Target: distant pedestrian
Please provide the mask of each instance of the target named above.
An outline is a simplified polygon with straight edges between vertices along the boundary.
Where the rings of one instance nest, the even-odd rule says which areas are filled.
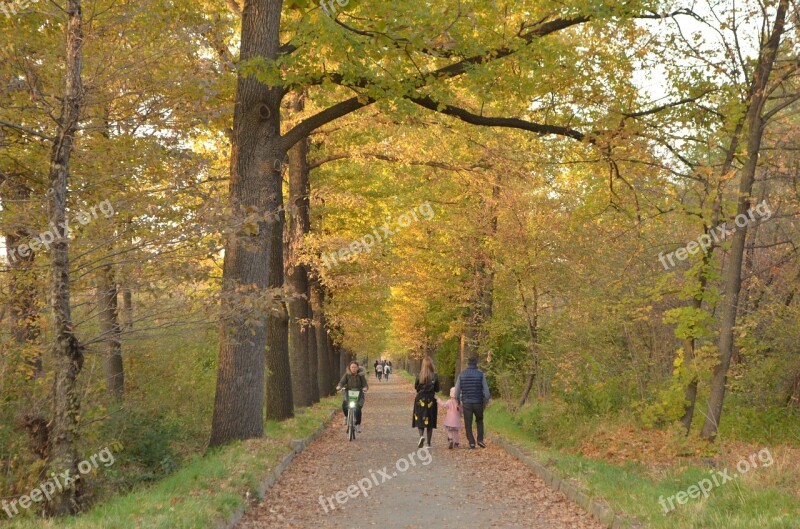
[[[484,409],[489,406],[490,394],[485,375],[477,366],[477,357],[473,356],[468,361],[468,368],[461,373],[455,387],[455,398],[462,405],[463,409],[467,440],[471,449],[475,449],[475,440],[472,429],[473,415],[477,423],[477,445],[485,449],[484,436]]]
[[[462,423],[462,408],[455,397],[455,387],[450,389],[450,399],[446,401],[438,399],[440,406],[446,410],[446,414],[443,422],[448,436],[449,445],[449,449],[459,448],[460,443],[460,431]]]
[[[376,375],[379,381],[382,380],[383,372],[383,365],[380,363],[379,363],[376,368]]]
[[[387,382],[389,379],[389,375],[391,372],[391,367],[387,362],[387,364],[384,368],[384,374],[383,372],[384,378]]]
[[[418,448],[422,448],[427,438],[427,446],[431,447],[432,433],[433,429],[437,427],[438,406],[436,404],[436,394],[440,389],[440,384],[438,376],[435,372],[435,368],[430,356],[426,356],[423,360],[421,370],[415,381],[415,388],[417,392],[415,398],[413,414],[412,426],[418,429],[420,437],[418,444]]]

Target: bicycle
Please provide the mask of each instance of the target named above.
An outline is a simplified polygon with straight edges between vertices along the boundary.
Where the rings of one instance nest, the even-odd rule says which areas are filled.
[[[347,432],[348,440],[351,441],[355,439],[356,433],[356,421],[355,417],[358,406],[358,402],[362,394],[362,390],[348,390],[345,388],[341,388],[347,398],[347,407],[348,411],[347,416]]]

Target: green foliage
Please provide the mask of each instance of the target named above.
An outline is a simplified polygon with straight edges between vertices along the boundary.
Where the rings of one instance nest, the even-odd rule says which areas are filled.
[[[727,405],[731,411],[721,426],[720,435],[725,439],[737,439],[745,442],[774,445],[784,444],[794,446],[800,444],[800,409],[783,406],[757,407],[748,406],[740,395],[734,395]]]
[[[698,338],[706,338],[712,336],[710,329],[712,321],[712,317],[707,311],[688,306],[683,306],[665,312],[664,322],[668,324],[675,324],[675,336],[681,339]]]
[[[437,372],[440,373],[442,377],[451,376],[455,373],[456,360],[459,352],[459,343],[457,338],[453,337],[444,341],[440,347],[436,351],[434,356]]]
[[[338,403],[336,398],[326,399],[264,438],[235,443],[212,451],[202,457],[195,456],[178,470],[154,484],[143,485],[126,495],[116,497],[96,506],[82,516],[61,518],[57,525],[66,529],[158,529],[165,528],[188,529],[215,526],[246,506],[245,493],[257,497],[259,485],[274,468],[280,459],[291,451],[290,439],[302,438],[318,427]],[[52,526],[52,521],[24,519],[17,517],[5,525],[10,529],[44,529]],[[116,464],[106,470],[115,469]]]
[[[131,410],[123,410],[114,415],[104,426],[102,437],[116,439],[121,444],[122,450],[117,457],[119,466],[125,469],[124,481],[132,483],[144,482],[157,480],[174,471],[180,464],[180,456],[172,446],[182,432],[181,425],[163,415]]]

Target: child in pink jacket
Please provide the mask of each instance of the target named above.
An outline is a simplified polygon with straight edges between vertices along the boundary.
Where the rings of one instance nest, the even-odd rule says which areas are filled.
[[[461,422],[462,409],[455,397],[455,388],[450,388],[450,398],[446,403],[439,398],[439,406],[446,410],[446,415],[443,424],[447,432],[449,443],[449,449],[458,448],[459,446]]]

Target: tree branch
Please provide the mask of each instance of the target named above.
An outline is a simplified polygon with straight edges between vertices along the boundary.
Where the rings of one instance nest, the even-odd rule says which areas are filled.
[[[308,135],[314,130],[332,121],[371,104],[375,102],[375,99],[367,97],[360,101],[358,96],[338,103],[312,116],[301,121],[280,138],[280,146],[282,150],[288,150],[296,143]]]
[[[0,121],[0,127],[4,127],[20,131],[30,135],[38,137],[48,141],[54,141],[54,138],[47,136],[44,134],[22,126],[17,125],[3,121]]]
[[[695,97],[689,97],[676,101],[657,106],[646,110],[629,113],[622,113],[623,116],[631,118],[636,118],[654,114],[670,108],[697,101],[701,99],[713,91],[711,90],[707,90]]]
[[[571,18],[559,18],[548,21],[541,21],[531,26],[529,31],[517,36],[526,42],[521,48],[502,47],[484,54],[472,56],[409,80],[415,89],[429,84],[430,80],[447,79],[462,75],[474,66],[492,62],[512,55],[531,44],[538,38],[590,21],[592,17],[588,15],[581,15]],[[317,128],[354,111],[374,103],[375,99],[363,95],[361,103],[357,97],[339,103],[300,122],[282,137],[281,146],[287,150],[297,142]],[[543,134],[552,134],[568,136],[582,141],[584,137],[583,133],[562,127],[536,124],[513,118],[485,118],[454,107],[444,107],[455,116],[469,123],[482,124],[505,127],[520,128]],[[326,80],[338,85],[350,88],[368,88],[374,85],[373,81],[363,78],[348,81],[342,74],[332,73],[308,82],[306,86],[320,85]],[[690,10],[680,9],[673,12],[660,15],[655,13],[639,15],[633,18],[649,18],[654,19],[670,17],[680,14],[691,14]],[[425,106],[430,102],[423,98],[415,103]],[[287,91],[297,87],[285,86]]]
[[[591,144],[596,143],[596,138],[589,138],[582,132],[562,126],[542,124],[515,118],[488,117],[475,114],[464,109],[445,104],[441,104],[427,96],[422,97],[407,97],[413,102],[423,107],[433,111],[456,117],[468,123],[481,126],[515,128],[530,131],[542,135],[555,135],[569,137],[579,141],[587,140]]]

